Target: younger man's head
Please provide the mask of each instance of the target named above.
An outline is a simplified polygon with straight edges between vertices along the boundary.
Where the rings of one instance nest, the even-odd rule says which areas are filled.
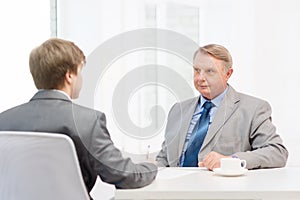
[[[76,98],[78,97],[82,82],[81,72],[80,72],[86,61],[84,53],[72,42],[61,39],[53,38],[46,41],[39,46],[32,50],[29,61],[30,69],[33,79],[37,89],[44,89],[48,90],[53,89],[61,90],[65,92],[72,98]]]

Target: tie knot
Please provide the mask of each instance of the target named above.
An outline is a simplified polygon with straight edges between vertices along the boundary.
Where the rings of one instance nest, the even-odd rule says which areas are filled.
[[[208,101],[206,101],[203,106],[205,108],[203,109],[210,110],[211,109],[213,105],[212,102]]]

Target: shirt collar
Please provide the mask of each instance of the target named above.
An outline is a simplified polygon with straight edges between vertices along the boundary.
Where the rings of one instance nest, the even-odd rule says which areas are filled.
[[[68,99],[72,101],[72,100],[69,95],[65,92],[61,90],[53,89],[49,90],[52,91],[54,91],[62,94],[68,98]],[[46,89],[41,89],[38,91],[43,91]]]
[[[224,97],[228,90],[228,85],[226,85],[226,89],[219,95],[213,99],[211,101],[215,107],[219,107]],[[200,107],[201,109],[203,105],[206,101],[210,101],[201,95],[200,96]]]

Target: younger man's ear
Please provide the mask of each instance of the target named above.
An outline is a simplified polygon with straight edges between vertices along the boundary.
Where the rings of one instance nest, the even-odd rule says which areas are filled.
[[[68,84],[71,84],[73,80],[73,73],[72,73],[68,70],[65,75],[65,79]]]

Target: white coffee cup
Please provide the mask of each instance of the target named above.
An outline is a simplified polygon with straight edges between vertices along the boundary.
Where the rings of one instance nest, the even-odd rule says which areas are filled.
[[[224,171],[229,171],[233,172],[235,171],[239,171],[245,168],[246,168],[246,160],[242,160],[238,158],[221,158],[220,163],[221,161],[221,170]]]

